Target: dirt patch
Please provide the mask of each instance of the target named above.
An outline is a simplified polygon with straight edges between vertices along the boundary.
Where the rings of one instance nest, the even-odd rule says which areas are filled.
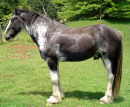
[[[37,46],[23,45],[13,45],[15,46],[10,46],[7,48],[12,49],[17,49],[19,50],[15,52],[11,52],[17,54],[16,56],[11,56],[11,58],[24,59],[29,57],[29,55],[24,54],[28,52],[28,50],[33,49],[37,49],[38,51],[38,47]]]

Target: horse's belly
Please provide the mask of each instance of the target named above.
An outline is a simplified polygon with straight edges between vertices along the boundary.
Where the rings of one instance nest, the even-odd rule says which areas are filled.
[[[70,61],[82,61],[90,58],[94,56],[94,54],[86,54],[88,53],[85,54],[77,53],[77,55],[73,54],[72,55],[68,55],[67,60]]]
[[[95,51],[95,47],[93,46],[95,46],[92,40],[90,39],[83,41],[78,41],[72,44],[68,44],[66,43],[63,45],[59,44],[61,45],[57,44],[56,49],[56,53],[58,57],[59,61],[81,61],[91,58],[93,55],[94,57]]]
[[[62,53],[62,55],[63,56],[59,57],[59,61],[63,62],[66,61],[82,61],[90,58],[94,56],[95,53],[93,52],[84,53],[78,52],[73,53],[71,52],[65,52],[67,53]]]

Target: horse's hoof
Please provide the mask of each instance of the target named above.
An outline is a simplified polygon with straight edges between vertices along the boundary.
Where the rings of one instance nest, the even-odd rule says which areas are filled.
[[[51,103],[47,103],[46,106],[52,106],[52,104]]]
[[[100,104],[109,104],[113,103],[113,99],[109,98],[107,97],[109,96],[105,96],[100,99]]]
[[[63,94],[61,94],[61,98],[64,99],[65,97],[65,95]]]
[[[101,104],[107,105],[105,103],[100,101],[100,105]]]
[[[57,99],[59,98],[53,96],[52,97],[51,95],[49,99],[47,99],[47,102],[49,105],[52,104],[60,103],[61,101],[61,97],[60,99],[59,97],[60,100]]]
[[[106,105],[108,103],[100,101],[100,104],[102,104]]]
[[[109,104],[109,102],[103,99],[100,99],[100,104]]]

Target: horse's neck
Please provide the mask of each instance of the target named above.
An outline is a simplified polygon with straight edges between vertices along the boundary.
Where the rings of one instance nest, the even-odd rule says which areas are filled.
[[[48,28],[48,27],[44,22],[38,23],[36,20],[33,24],[29,25],[28,26],[25,22],[25,26],[24,24],[25,28],[34,41],[39,47],[39,48],[43,50],[43,47],[46,41],[46,35]]]
[[[34,22],[33,24],[29,25],[25,23],[25,27],[27,31],[29,34],[29,35],[33,36],[32,35],[36,37],[42,35],[40,34],[45,34],[47,31],[48,26],[47,26],[41,22],[42,23]]]
[[[27,31],[34,41],[39,47],[40,50],[44,51],[46,50],[45,46],[46,48],[47,43],[49,43],[47,40],[47,36],[49,35],[50,37],[50,34],[52,39],[52,36],[57,36],[53,34],[55,33],[53,32],[56,32],[60,30],[61,32],[62,30],[60,29],[65,29],[68,27],[64,25],[60,25],[58,22],[54,22],[50,20],[48,22],[44,22],[44,21],[42,18],[39,22],[39,20],[36,20],[33,24],[29,25],[25,24],[25,27]]]

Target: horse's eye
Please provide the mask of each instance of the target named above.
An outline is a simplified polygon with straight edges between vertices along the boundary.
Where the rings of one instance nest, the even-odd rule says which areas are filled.
[[[15,17],[14,20],[18,18],[16,17]]]
[[[13,19],[10,20],[13,21]]]
[[[14,18],[12,18],[11,20],[13,23],[14,19]]]

